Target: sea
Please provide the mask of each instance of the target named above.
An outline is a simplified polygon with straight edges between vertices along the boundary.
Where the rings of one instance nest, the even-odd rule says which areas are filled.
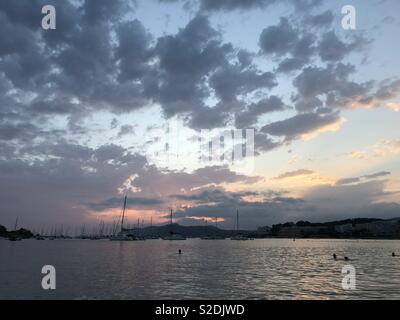
[[[124,242],[101,240],[52,240],[38,241],[33,239],[14,242],[0,239],[0,299],[66,299],[70,300],[137,299],[256,299],[280,300],[361,299],[400,299],[400,256],[392,257],[392,251],[400,255],[400,240],[376,240],[258,239],[245,241],[188,239],[184,241],[151,240]],[[53,266],[55,273],[55,289],[43,289],[42,281],[48,274],[42,273],[43,266]],[[334,252],[339,259],[332,258]],[[350,260],[344,261],[345,255]]]

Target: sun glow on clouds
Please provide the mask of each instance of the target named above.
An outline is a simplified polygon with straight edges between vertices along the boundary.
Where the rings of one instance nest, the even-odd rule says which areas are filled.
[[[153,224],[164,223],[169,220],[165,217],[167,213],[152,209],[153,210],[145,210],[127,209],[125,213],[125,222],[127,226],[131,224],[137,224],[139,218],[140,223],[144,222],[144,224],[149,224],[152,219]],[[119,220],[121,218],[122,210],[121,208],[111,208],[100,212],[94,211],[90,212],[89,217],[93,220],[103,221],[107,223],[112,223]]]
[[[119,194],[122,194],[126,192],[127,191],[129,191],[133,193],[137,193],[141,191],[141,189],[137,187],[134,186],[134,182],[139,176],[136,174],[134,174],[127,178],[122,185],[118,190]]]
[[[223,218],[218,217],[200,216],[189,216],[191,217],[186,217],[186,219],[189,219],[197,221],[203,221],[209,223],[213,223],[217,222],[218,223],[223,222],[226,220]]]
[[[374,157],[375,158],[381,158],[400,155],[400,140],[386,140],[379,143],[375,144],[368,148],[364,150],[350,152],[350,157],[361,160]]]
[[[336,123],[330,124],[326,126],[320,128],[312,132],[305,134],[302,135],[302,139],[306,141],[312,140],[321,134],[327,132],[336,132],[340,130],[341,125],[345,123],[348,120],[343,117],[341,117]]]
[[[397,112],[400,112],[400,103],[390,102],[391,103],[387,103],[387,107]]]

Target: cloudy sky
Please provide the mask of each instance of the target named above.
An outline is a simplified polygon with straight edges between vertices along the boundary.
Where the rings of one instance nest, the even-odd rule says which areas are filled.
[[[169,207],[174,208],[176,221],[185,225],[204,224],[204,220],[219,217],[221,226],[232,229],[236,207],[241,211],[241,227],[246,228],[298,220],[322,221],[355,217],[387,218],[400,216],[400,64],[398,59],[400,20],[395,14],[400,11],[400,2],[396,0],[281,0],[62,0],[0,0],[0,224],[12,226],[17,215],[25,227],[91,224],[114,221],[120,213],[124,195],[128,195],[128,221],[132,223],[138,219],[163,223]],[[254,129],[254,157],[249,157],[252,165],[246,168],[221,158],[208,161],[200,156],[203,145],[200,139],[205,130],[216,137],[233,129]],[[51,3],[57,10],[56,30],[42,30],[41,7]],[[356,8],[356,30],[342,29],[342,7],[349,4]]]

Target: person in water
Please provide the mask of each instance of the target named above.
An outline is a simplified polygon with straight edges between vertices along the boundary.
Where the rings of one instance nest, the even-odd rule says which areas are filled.
[[[396,255],[393,251],[392,253],[392,257],[396,257]]]
[[[345,261],[349,261],[349,258],[345,256],[344,259]]]
[[[180,248],[178,252],[180,255],[182,253]]]
[[[334,252],[333,256],[334,260],[337,260],[337,256]]]

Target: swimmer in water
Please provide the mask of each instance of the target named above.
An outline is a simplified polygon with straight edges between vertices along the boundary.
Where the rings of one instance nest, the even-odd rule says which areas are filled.
[[[180,248],[178,252],[180,255],[182,253]]]
[[[337,256],[334,252],[333,257],[334,258],[332,259],[337,260]]]

